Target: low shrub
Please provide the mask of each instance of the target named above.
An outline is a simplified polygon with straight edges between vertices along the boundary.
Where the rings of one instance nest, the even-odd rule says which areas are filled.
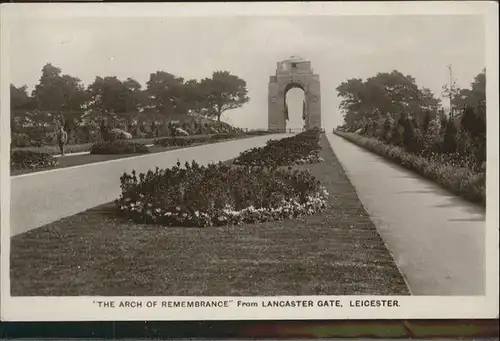
[[[239,134],[238,133],[230,132],[228,133],[221,133],[213,135],[210,136],[210,139],[213,140],[217,141],[221,140],[230,139],[236,138]]]
[[[266,130],[252,130],[244,133],[245,135],[252,136],[260,136],[267,135],[270,133]]]
[[[46,153],[43,153],[31,151],[12,151],[10,155],[10,165],[11,169],[21,170],[22,169],[36,169],[47,168],[56,166],[58,162],[56,158]]]
[[[117,140],[125,140],[132,139],[132,134],[122,129],[114,128],[109,131],[109,133],[112,137],[112,139]]]
[[[193,143],[198,142],[193,139],[187,138],[179,138],[170,137],[161,139],[155,141],[155,144],[160,146],[167,147],[182,147],[191,146]]]
[[[129,141],[121,140],[116,140],[114,141],[100,141],[93,144],[90,151],[90,154],[126,154],[145,153],[149,153],[149,149],[143,144],[138,143]]]
[[[16,147],[27,147],[31,145],[31,138],[28,134],[24,133],[20,133],[12,132],[11,135],[11,146]]]
[[[277,140],[269,140],[264,147],[259,147],[248,150],[240,154],[240,156],[234,160],[234,164],[252,166],[288,166],[300,164],[321,162],[322,160],[319,156],[320,147],[319,144],[319,130],[312,130],[298,134],[294,136]]]
[[[236,133],[219,133],[221,134],[207,135],[191,136],[175,137],[177,138],[171,137],[156,140],[154,144],[166,147],[174,146],[177,147],[183,147],[190,146],[194,144],[206,143],[211,142],[229,139],[237,137],[239,135]]]
[[[193,226],[197,227],[231,225],[289,219],[318,212],[326,208],[328,193],[309,172],[296,170],[258,167],[239,167],[221,163],[201,166],[194,161],[182,168],[180,163],[169,169],[150,171],[137,175],[134,170],[131,174],[124,173],[120,179],[122,193],[115,203],[120,214],[139,223],[150,223],[168,226]]]
[[[188,136],[191,134],[184,129],[186,129],[188,128],[183,129],[181,128],[176,128],[175,131],[176,135],[181,136]]]
[[[355,134],[336,131],[336,134],[352,142],[377,154],[390,159],[400,165],[433,180],[445,188],[471,201],[485,205],[486,201],[486,196],[485,175],[484,170],[480,171],[475,168],[473,161],[465,159],[457,154],[448,154],[432,153],[424,156],[410,153],[401,147],[386,144],[379,140],[372,138],[365,137]]]

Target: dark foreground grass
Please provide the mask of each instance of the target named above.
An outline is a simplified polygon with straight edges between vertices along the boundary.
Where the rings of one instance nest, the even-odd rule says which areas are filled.
[[[105,296],[132,295],[201,295],[205,296],[224,295],[407,295],[408,291],[403,278],[330,147],[324,135],[321,140],[324,163],[298,167],[310,169],[323,183],[331,195],[330,208],[320,214],[290,221],[217,228],[166,228],[149,225],[138,225],[116,217],[113,204],[107,204],[14,237],[11,243],[11,295],[16,296],[34,296],[100,295]]]

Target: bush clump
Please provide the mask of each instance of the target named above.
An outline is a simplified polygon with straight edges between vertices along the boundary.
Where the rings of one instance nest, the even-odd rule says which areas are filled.
[[[11,169],[21,170],[24,169],[39,169],[52,167],[56,166],[58,162],[56,158],[46,153],[36,152],[32,151],[18,150],[16,151],[12,151],[10,155],[10,161]]]
[[[259,136],[268,135],[270,132],[266,130],[248,130],[250,131],[246,131],[244,134],[248,136]]]
[[[220,140],[231,139],[236,137],[240,134],[234,133],[218,133],[220,134],[211,135],[210,138],[213,141],[218,141]]]
[[[145,145],[140,143],[122,140],[117,140],[113,141],[100,141],[93,144],[90,151],[91,154],[128,154],[145,153],[149,153],[149,149]]]
[[[195,140],[188,138],[184,138],[166,137],[168,138],[163,138],[156,141],[155,140],[155,144],[160,146],[167,147],[182,147],[191,146],[195,141]]]
[[[318,163],[322,161],[319,155],[320,148],[319,143],[320,130],[310,130],[291,137],[285,138],[278,140],[271,140],[263,147],[254,148],[241,153],[239,157],[235,159],[234,164],[252,166],[287,166],[311,163]]]
[[[175,167],[162,170],[158,168],[138,175],[134,171],[130,174],[125,173],[120,177],[122,193],[115,203],[120,214],[138,223],[150,223],[167,226],[190,226],[195,227],[233,225],[289,219],[312,214],[326,208],[328,194],[317,179],[307,171],[259,167],[240,167],[221,163],[201,166],[194,161],[190,165],[187,161],[183,169],[179,161]]]
[[[336,131],[336,134],[375,153],[388,158],[404,167],[417,172],[422,175],[435,181],[445,188],[471,201],[485,205],[486,199],[485,171],[477,171],[473,160],[468,160],[457,153],[453,154],[431,153],[425,156],[407,152],[404,147],[389,145],[381,141],[374,138],[365,137],[355,134]]]

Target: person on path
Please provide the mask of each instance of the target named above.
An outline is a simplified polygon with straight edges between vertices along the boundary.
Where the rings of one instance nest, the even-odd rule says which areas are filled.
[[[64,151],[64,147],[67,142],[68,138],[67,132],[65,131],[63,126],[60,126],[57,135],[57,141],[61,152],[61,156],[63,156],[65,155]]]

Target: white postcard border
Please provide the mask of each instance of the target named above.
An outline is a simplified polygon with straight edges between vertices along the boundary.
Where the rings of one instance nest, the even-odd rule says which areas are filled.
[[[1,39],[0,59],[1,67],[0,99],[1,117],[1,166],[0,171],[1,207],[1,319],[11,321],[155,320],[229,320],[254,319],[259,320],[278,319],[348,319],[493,318],[498,316],[498,149],[498,6],[492,2],[463,1],[459,2],[367,2],[345,3],[230,3],[166,4],[105,4],[101,3],[67,4],[54,3],[40,4],[2,4],[0,9]],[[349,15],[475,15],[483,15],[486,21],[488,138],[487,191],[486,265],[487,279],[486,295],[477,297],[415,296],[311,296],[269,297],[10,297],[9,259],[10,243],[10,180],[9,169],[10,137],[9,92],[10,82],[9,27],[8,22],[21,14],[25,17],[30,15],[51,17],[72,16],[76,17],[97,16],[123,17],[150,16],[180,17],[185,16],[258,16]],[[228,307],[216,308],[188,308],[170,307],[164,302],[223,301],[232,300]],[[397,300],[400,307],[351,307],[351,302],[359,300]],[[312,307],[302,308],[283,308],[261,307],[268,301],[285,301],[312,301]],[[143,306],[139,308],[101,307],[94,301],[114,301],[117,306],[120,301],[141,301]],[[318,301],[339,300],[344,307],[320,307]],[[237,307],[237,301],[257,303],[257,307]]]

